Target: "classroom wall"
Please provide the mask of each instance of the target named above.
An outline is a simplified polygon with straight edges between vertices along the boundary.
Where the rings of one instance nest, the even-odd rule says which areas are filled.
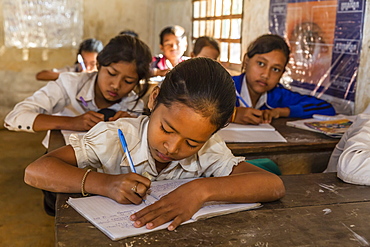
[[[165,26],[175,24],[181,25],[186,29],[189,39],[189,50],[191,50],[190,38],[192,25],[191,21],[192,5],[190,0],[134,0],[110,0],[106,1],[92,0],[84,0],[84,25],[83,29],[84,33],[83,39],[93,37],[102,40],[104,44],[124,29],[132,29],[139,33],[142,40],[148,44],[154,54],[160,53],[159,46],[159,33]],[[22,60],[22,50],[14,48],[4,48],[4,31],[0,27],[0,119],[2,124],[7,113],[13,108],[15,104],[31,94],[47,83],[35,80],[35,74],[42,69],[50,69],[56,67],[62,67],[75,62],[76,49],[69,48],[53,49],[46,51],[42,49],[29,49],[29,61]],[[242,48],[244,53],[249,42],[253,40],[260,35],[268,32],[268,22],[269,0],[260,0],[257,5],[254,0],[244,0],[244,14]],[[370,85],[369,81],[370,61],[366,60],[370,53],[370,19],[367,14],[365,19],[363,44],[360,67],[358,73],[355,109],[356,113],[363,111],[370,102]],[[2,1],[0,1],[0,23],[3,23],[3,10]],[[46,52],[47,58],[44,62],[41,55]],[[370,9],[370,4],[366,5],[368,14]],[[4,128],[1,123],[0,128]]]

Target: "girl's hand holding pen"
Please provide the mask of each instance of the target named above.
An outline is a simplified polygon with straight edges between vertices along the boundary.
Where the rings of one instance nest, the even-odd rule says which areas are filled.
[[[133,118],[138,116],[128,113],[130,112],[124,111],[117,111],[115,115],[114,116],[109,118],[109,121],[114,121],[120,118],[126,117],[130,117]]]
[[[98,113],[94,111],[89,111],[81,115],[74,117],[72,117],[72,119],[71,123],[73,127],[73,130],[80,131],[85,131],[89,130],[98,123],[102,121],[104,121],[104,115],[100,113]]]
[[[136,213],[130,216],[130,220],[134,221],[134,226],[138,228],[144,226],[148,229],[152,229],[172,220],[172,223],[167,227],[170,231],[174,230],[182,223],[188,220],[201,208],[205,201],[206,193],[202,190],[202,186],[198,186],[198,181],[194,180],[179,187],[159,200]]]
[[[113,199],[119,203],[126,204],[140,204],[147,193],[148,189],[150,188],[151,182],[149,179],[141,175],[134,173],[129,173],[127,174],[113,175],[108,177],[107,184],[107,191],[108,197]]]
[[[249,107],[236,107],[236,116],[234,121],[235,123],[244,124],[252,124],[257,125],[261,123],[262,123],[262,111],[260,110]]]

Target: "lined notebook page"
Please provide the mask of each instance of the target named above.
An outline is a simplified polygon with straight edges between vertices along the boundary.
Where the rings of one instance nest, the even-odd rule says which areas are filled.
[[[146,195],[145,202],[139,205],[127,204],[120,204],[109,198],[101,196],[94,196],[79,198],[69,198],[67,202],[70,205],[78,212],[104,233],[113,240],[117,240],[131,236],[167,228],[170,223],[167,223],[151,230],[146,229],[145,227],[137,228],[133,227],[133,222],[129,219],[130,215],[153,203],[179,186],[194,179],[180,179],[178,180],[172,180],[154,181],[151,186],[150,190],[150,194]],[[192,219],[183,223],[184,224],[193,222],[198,219],[202,219],[249,209],[260,207],[261,203],[252,203],[236,204],[213,202],[208,202],[195,214]]]
[[[127,204],[120,204],[110,198],[99,196],[90,196],[92,197],[76,198],[69,198],[68,203],[70,205],[78,212],[110,238],[113,240],[117,240],[131,236],[135,236],[144,233],[167,228],[170,223],[167,223],[152,230],[149,230],[144,227],[136,228],[133,225],[133,221],[129,220],[129,216],[147,206],[145,203],[139,205]],[[147,203],[150,199],[147,198]]]

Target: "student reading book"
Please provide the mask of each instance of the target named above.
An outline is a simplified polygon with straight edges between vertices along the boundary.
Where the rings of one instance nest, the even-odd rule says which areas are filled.
[[[286,117],[311,118],[313,114],[331,115],[335,115],[335,111],[331,104],[323,100],[307,95],[303,95],[289,90],[280,85],[279,81],[284,72],[289,59],[290,50],[284,39],[277,35],[267,34],[259,37],[249,45],[247,52],[244,57],[242,67],[243,73],[238,76],[233,76],[238,96],[236,103],[236,110],[233,115],[232,122],[243,124],[249,124],[270,123],[273,118]]]
[[[283,182],[278,176],[246,162],[244,157],[235,157],[216,132],[227,124],[233,111],[236,98],[232,79],[228,72],[216,61],[206,58],[194,58],[181,63],[168,73],[160,88],[155,88],[150,96],[148,105],[152,115],[135,118],[124,118],[111,122],[101,122],[83,136],[73,135],[70,138],[71,145],[60,148],[43,156],[28,166],[25,171],[25,182],[32,186],[56,192],[76,193],[80,191],[83,195],[90,193],[104,196],[125,204],[140,204],[150,188],[151,180],[159,180],[189,178],[198,178],[179,187],[159,200],[130,216],[134,226],[152,229],[172,220],[167,229],[173,230],[182,223],[190,219],[206,202],[215,201],[245,203],[273,201],[282,197],[285,192]],[[117,133],[118,129],[122,130],[126,138],[128,148],[131,153],[133,164],[137,173],[130,172],[130,164],[123,150]],[[89,166],[95,167],[98,172],[83,169]]]
[[[109,237],[113,240],[118,240],[123,238],[166,228],[169,223],[160,226],[151,230],[142,227],[140,228],[135,228],[129,218],[132,212],[136,212],[157,201],[181,185],[194,180],[192,179],[180,179],[176,180],[171,180],[153,181],[151,185],[150,193],[145,196],[145,200],[140,205],[130,204],[121,204],[109,198],[100,196],[96,196],[77,198],[69,198],[67,202],[70,205],[83,216]],[[256,208],[260,206],[260,203],[238,203],[234,204],[230,203],[210,202],[206,204],[192,216],[190,220],[183,223],[190,223],[202,219],[236,212]]]

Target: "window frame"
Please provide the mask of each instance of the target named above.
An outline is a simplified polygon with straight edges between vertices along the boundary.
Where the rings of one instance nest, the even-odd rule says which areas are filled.
[[[219,43],[221,47],[221,43],[228,43],[228,47],[227,56],[228,62],[220,62],[225,68],[233,70],[240,72],[241,68],[243,54],[242,53],[242,38],[244,6],[244,0],[242,0],[242,9],[241,14],[233,14],[231,13],[227,15],[222,14],[223,12],[223,6],[221,9],[221,15],[217,16],[216,13],[216,8],[214,8],[214,12],[210,14],[211,10],[211,4],[216,0],[192,0],[192,35],[191,39],[193,44],[198,37],[194,37],[194,22],[199,21],[212,22],[210,23],[206,23],[204,32],[200,32],[202,27],[198,24],[198,33],[203,33],[208,36],[215,38]],[[215,29],[215,20],[230,20],[229,33],[229,38],[224,38],[220,37],[218,38],[214,37]],[[240,44],[240,59],[241,63],[234,63],[230,62],[230,53],[231,45],[230,44]],[[202,17],[194,17],[195,12],[194,7],[194,2],[206,2],[206,16]],[[240,20],[240,38],[230,38],[232,30],[232,20],[236,20]],[[233,0],[218,0],[222,2],[222,7],[224,2],[225,1],[230,1],[231,3],[230,9],[232,9],[233,4]],[[220,32],[222,35],[222,24]]]

